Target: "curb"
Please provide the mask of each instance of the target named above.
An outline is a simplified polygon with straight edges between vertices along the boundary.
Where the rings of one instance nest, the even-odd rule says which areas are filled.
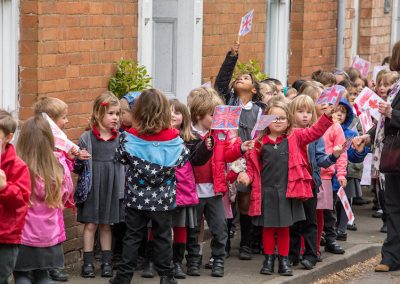
[[[351,248],[347,249],[345,255],[334,255],[325,259],[322,263],[318,263],[316,268],[312,270],[296,270],[293,277],[283,279],[280,277],[264,282],[270,284],[283,284],[306,283],[312,283],[330,274],[338,272],[341,270],[368,259],[374,257],[380,253],[381,248],[381,244],[364,244],[360,245],[357,245]]]

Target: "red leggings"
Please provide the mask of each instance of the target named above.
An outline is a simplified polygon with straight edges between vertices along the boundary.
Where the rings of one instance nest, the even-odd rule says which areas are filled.
[[[269,255],[271,255],[275,253],[275,244],[277,244],[278,250],[278,254],[282,256],[288,256],[289,252],[290,239],[289,228],[290,227],[274,228],[269,228],[263,227],[262,241],[264,250],[264,254]],[[277,238],[275,243],[275,233],[277,234]]]
[[[175,243],[181,243],[186,244],[187,236],[187,232],[186,227],[173,227],[173,233],[174,231],[173,238],[174,238],[173,241]],[[148,236],[148,240],[151,241],[154,239],[153,232],[152,230],[149,230]]]
[[[322,234],[324,226],[324,209],[318,209],[316,210],[317,216],[317,225],[318,229],[317,234],[317,254],[320,255],[321,255],[320,250],[320,244],[322,236]]]

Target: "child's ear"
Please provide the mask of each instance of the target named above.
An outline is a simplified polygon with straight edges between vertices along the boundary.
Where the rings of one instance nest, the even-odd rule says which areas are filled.
[[[3,142],[4,143],[6,144],[11,142],[12,138],[13,140],[14,133],[10,133],[4,137]]]
[[[257,89],[253,87],[251,91],[254,95],[257,94]]]

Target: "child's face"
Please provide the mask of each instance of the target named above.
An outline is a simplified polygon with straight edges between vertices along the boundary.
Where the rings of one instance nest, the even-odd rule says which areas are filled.
[[[103,118],[101,123],[104,128],[108,130],[116,129],[117,128],[120,116],[120,106],[109,106]]]
[[[278,90],[278,95],[283,95],[284,97],[283,87],[284,86],[280,84],[276,84],[276,86]]]
[[[201,126],[200,127],[206,130],[210,130],[211,128],[212,123],[213,119],[212,114],[207,114],[206,116],[201,119],[198,120],[197,124]]]
[[[308,127],[312,118],[312,111],[305,109],[297,109],[294,115],[294,120],[297,127],[304,128]]]
[[[377,93],[382,99],[386,100],[388,95],[389,94],[387,94],[390,87],[391,86],[387,83],[383,81],[385,80],[380,80],[376,88]]]
[[[274,95],[270,86],[269,85],[264,83],[260,83],[260,93],[262,98],[262,102],[265,104],[268,104],[268,102],[272,97]]]
[[[287,116],[286,112],[282,109],[277,107],[273,107],[268,113],[270,115],[274,115],[278,118],[268,126],[271,133],[277,135],[281,135],[285,133],[289,125],[288,117]]]
[[[174,107],[172,105],[171,108],[171,123],[173,128],[180,129],[181,126],[183,121],[183,117],[182,113],[176,111]]]
[[[357,88],[357,92],[360,93],[365,86],[365,84],[364,80],[360,79],[362,78],[357,78],[354,82]]]
[[[322,116],[327,108],[329,107],[329,104],[325,103],[323,104],[316,104],[316,112],[318,117]]]
[[[240,91],[245,91],[255,93],[256,91],[256,90],[253,86],[253,82],[251,76],[248,74],[244,74],[240,76],[239,76],[235,83],[235,90]]]
[[[66,126],[67,122],[68,124],[67,114],[67,110],[65,110],[62,115],[55,120],[56,125],[62,130],[64,130]]]
[[[129,127],[133,126],[132,125],[133,120],[132,115],[130,111],[131,110],[123,109],[121,111],[121,122],[124,126]]]
[[[338,84],[344,80],[346,79],[345,75],[341,74],[337,74],[335,75],[336,83]]]
[[[358,92],[356,88],[352,89],[349,89],[346,93],[346,98],[351,106],[353,106],[355,104],[355,100],[357,97],[359,93]]]
[[[11,133],[7,135],[5,135],[3,131],[0,128],[0,137],[1,149],[1,153],[5,151],[5,148],[8,143],[10,143],[13,137],[13,133]]]
[[[342,110],[337,110],[334,114],[334,118],[338,123],[342,124],[344,123],[346,119],[347,111],[345,111],[341,109]]]

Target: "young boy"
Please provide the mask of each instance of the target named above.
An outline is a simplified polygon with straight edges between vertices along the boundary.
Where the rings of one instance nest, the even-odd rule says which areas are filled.
[[[16,122],[11,115],[12,114],[0,109],[0,133],[1,147],[0,180],[0,283],[7,283],[14,269],[18,253],[18,247],[21,241],[21,235],[24,224],[29,202],[31,190],[31,181],[28,167],[16,154],[14,146],[10,144],[17,126]]]
[[[203,140],[210,136],[214,138],[214,149],[212,158],[202,166],[194,166],[194,172],[197,192],[199,199],[199,204],[197,207],[198,226],[189,233],[187,245],[187,265],[188,267],[187,274],[193,276],[200,276],[199,270],[201,263],[200,246],[198,243],[198,238],[200,231],[199,225],[204,214],[213,238],[211,242],[212,257],[214,260],[212,268],[212,276],[217,277],[224,277],[224,269],[225,247],[228,237],[224,206],[222,198],[227,190],[227,185],[225,177],[225,163],[234,161],[241,157],[242,153],[241,150],[245,151],[252,147],[252,142],[246,142],[241,145],[241,139],[236,139],[235,143],[231,143],[228,132],[222,131],[214,131],[210,134],[213,117],[212,117],[215,107],[223,104],[216,91],[210,88],[200,88],[193,91],[197,95],[191,96],[190,105],[189,104],[193,128],[196,136]]]

